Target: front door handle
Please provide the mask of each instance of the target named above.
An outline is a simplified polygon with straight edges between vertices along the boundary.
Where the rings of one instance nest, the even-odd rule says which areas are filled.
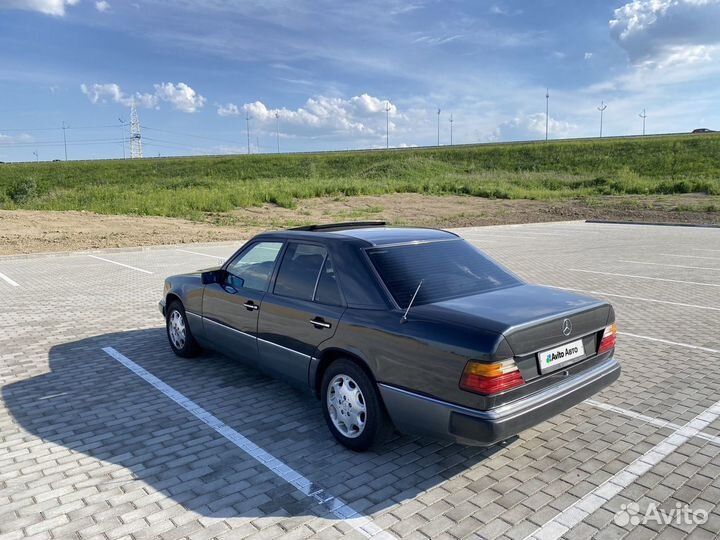
[[[328,328],[332,327],[330,323],[326,322],[321,318],[320,317],[316,317],[316,318],[309,321],[311,324],[317,328]]]
[[[246,301],[243,305],[247,310],[251,311],[258,310],[260,306],[256,304],[251,300]]]

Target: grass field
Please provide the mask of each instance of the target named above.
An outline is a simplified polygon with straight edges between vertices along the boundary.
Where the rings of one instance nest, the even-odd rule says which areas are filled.
[[[299,199],[330,195],[374,195],[397,193],[455,194],[491,198],[548,200],[562,200],[609,195],[642,195],[696,193],[720,195],[720,135],[688,135],[682,136],[497,145],[484,145],[410,150],[249,156],[176,158],[134,160],[0,165],[0,209],[83,210],[108,214],[153,215],[201,219],[209,213],[223,213],[269,202],[292,208]]]

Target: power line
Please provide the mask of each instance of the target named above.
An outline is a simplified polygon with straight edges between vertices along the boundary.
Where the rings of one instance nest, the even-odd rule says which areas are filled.
[[[91,144],[117,144],[118,142],[122,142],[122,139],[115,138],[111,139],[93,139],[81,140],[57,141],[35,141],[11,143],[3,143],[1,147],[21,148],[26,147],[34,147],[38,146],[40,147],[57,146],[61,147],[66,146],[79,146]]]
[[[64,127],[47,127],[45,128],[0,128],[0,132],[27,132],[50,131],[61,131]],[[72,130],[96,130],[114,128],[117,126],[115,125],[105,125],[101,126],[76,126],[74,127],[66,126],[65,129]]]
[[[167,130],[153,127],[143,124],[142,129],[145,130],[155,131],[168,134],[175,135],[192,138],[203,139],[211,141],[227,143],[228,144],[236,144],[239,142],[236,140],[232,141],[228,139],[222,139],[213,137],[203,136],[182,132]]]

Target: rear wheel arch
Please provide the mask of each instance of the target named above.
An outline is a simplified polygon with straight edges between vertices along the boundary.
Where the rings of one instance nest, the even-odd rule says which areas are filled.
[[[342,349],[332,348],[322,352],[319,358],[319,362],[315,371],[313,381],[314,386],[313,391],[319,400],[321,393],[321,387],[324,374],[330,365],[335,361],[339,359],[347,359],[358,365],[377,386],[377,381],[374,374],[366,361],[358,355]]]

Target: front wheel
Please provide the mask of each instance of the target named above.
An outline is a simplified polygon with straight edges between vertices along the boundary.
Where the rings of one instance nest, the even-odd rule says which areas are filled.
[[[199,346],[192,335],[183,305],[178,301],[174,301],[168,307],[166,319],[166,327],[168,340],[173,351],[176,355],[187,358],[196,356],[200,350]]]
[[[323,377],[321,392],[321,399],[325,420],[332,434],[341,444],[354,451],[362,451],[382,442],[390,429],[390,424],[376,386],[363,369],[350,360],[339,359],[329,366]]]

